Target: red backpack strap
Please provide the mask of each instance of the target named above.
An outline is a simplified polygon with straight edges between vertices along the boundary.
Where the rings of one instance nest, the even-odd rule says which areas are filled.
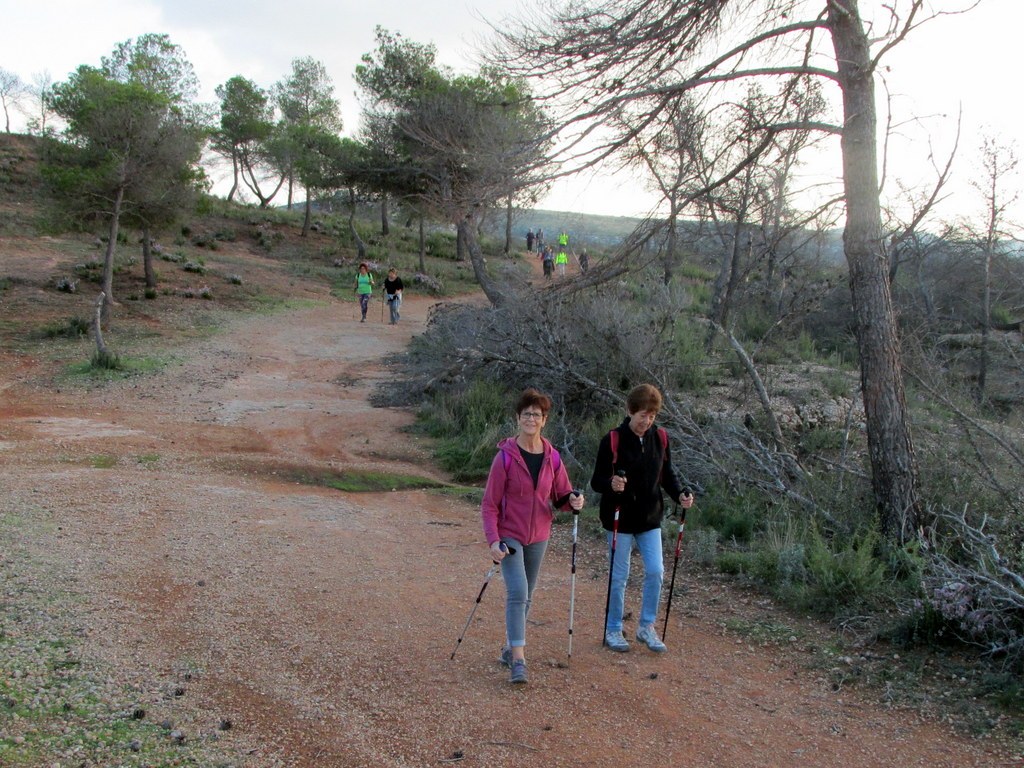
[[[658,427],[657,432],[662,448],[662,456],[661,465],[659,469],[659,486],[663,476],[663,468],[667,457],[668,447],[668,433],[664,428]]]
[[[619,434],[617,429],[612,429],[609,433],[610,447],[612,455],[612,461],[613,471],[614,473],[614,468],[617,463],[617,454],[619,438]]]

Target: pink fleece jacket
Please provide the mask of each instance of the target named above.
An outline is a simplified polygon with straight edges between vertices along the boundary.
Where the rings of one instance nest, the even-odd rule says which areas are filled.
[[[512,538],[525,545],[548,540],[554,515],[553,502],[571,493],[572,487],[564,464],[559,462],[556,472],[553,461],[553,449],[548,439],[542,438],[545,458],[540,472],[536,489],[515,438],[506,438],[498,444],[498,452],[492,462],[481,507],[483,530],[489,545],[505,537]],[[562,508],[567,510],[571,508],[566,500]]]

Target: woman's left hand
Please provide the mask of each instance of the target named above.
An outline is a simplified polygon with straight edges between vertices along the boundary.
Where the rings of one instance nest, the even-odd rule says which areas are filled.
[[[574,493],[570,495],[569,503],[571,508],[575,511],[579,511],[585,506],[585,496],[581,493]]]

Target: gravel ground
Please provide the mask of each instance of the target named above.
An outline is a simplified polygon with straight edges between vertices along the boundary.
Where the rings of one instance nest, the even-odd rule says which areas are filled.
[[[950,767],[1024,764],[995,740],[970,740],[943,725],[834,684],[828,672],[805,657],[821,638],[722,581],[681,568],[666,654],[611,654],[599,647],[604,588],[601,540],[587,532],[580,542],[573,658],[567,665],[568,526],[557,527],[531,618],[530,685],[513,689],[495,660],[502,630],[502,585],[495,578],[454,661],[448,659],[489,563],[474,506],[454,496],[416,490],[347,493],[295,482],[295,468],[350,474],[380,472],[442,480],[415,439],[400,430],[412,420],[408,412],[369,407],[368,396],[389,373],[381,361],[422,328],[430,302],[409,300],[400,327],[353,322],[347,309],[326,299],[317,305],[234,323],[161,372],[88,389],[43,387],[23,367],[0,388],[2,624],[0,628],[0,765],[423,766],[455,762],[481,766],[678,765],[696,766]],[[742,622],[774,627],[771,639],[736,633]]]

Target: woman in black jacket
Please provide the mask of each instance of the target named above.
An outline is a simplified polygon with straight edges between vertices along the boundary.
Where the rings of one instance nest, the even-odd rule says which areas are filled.
[[[667,648],[654,630],[664,573],[661,527],[664,512],[663,489],[680,507],[689,508],[693,502],[692,496],[685,492],[672,468],[668,434],[653,424],[662,404],[661,394],[653,385],[643,384],[634,388],[626,399],[627,416],[624,422],[601,440],[591,481],[591,488],[601,494],[600,516],[603,527],[608,531],[611,575],[607,622],[605,628],[605,644],[614,651],[625,652],[631,648],[622,631],[625,592],[633,546],[640,552],[644,567],[644,576],[640,617],[636,638],[654,652],[663,652]],[[613,537],[617,539],[613,553],[612,546]],[[618,513],[616,534],[616,509]]]

